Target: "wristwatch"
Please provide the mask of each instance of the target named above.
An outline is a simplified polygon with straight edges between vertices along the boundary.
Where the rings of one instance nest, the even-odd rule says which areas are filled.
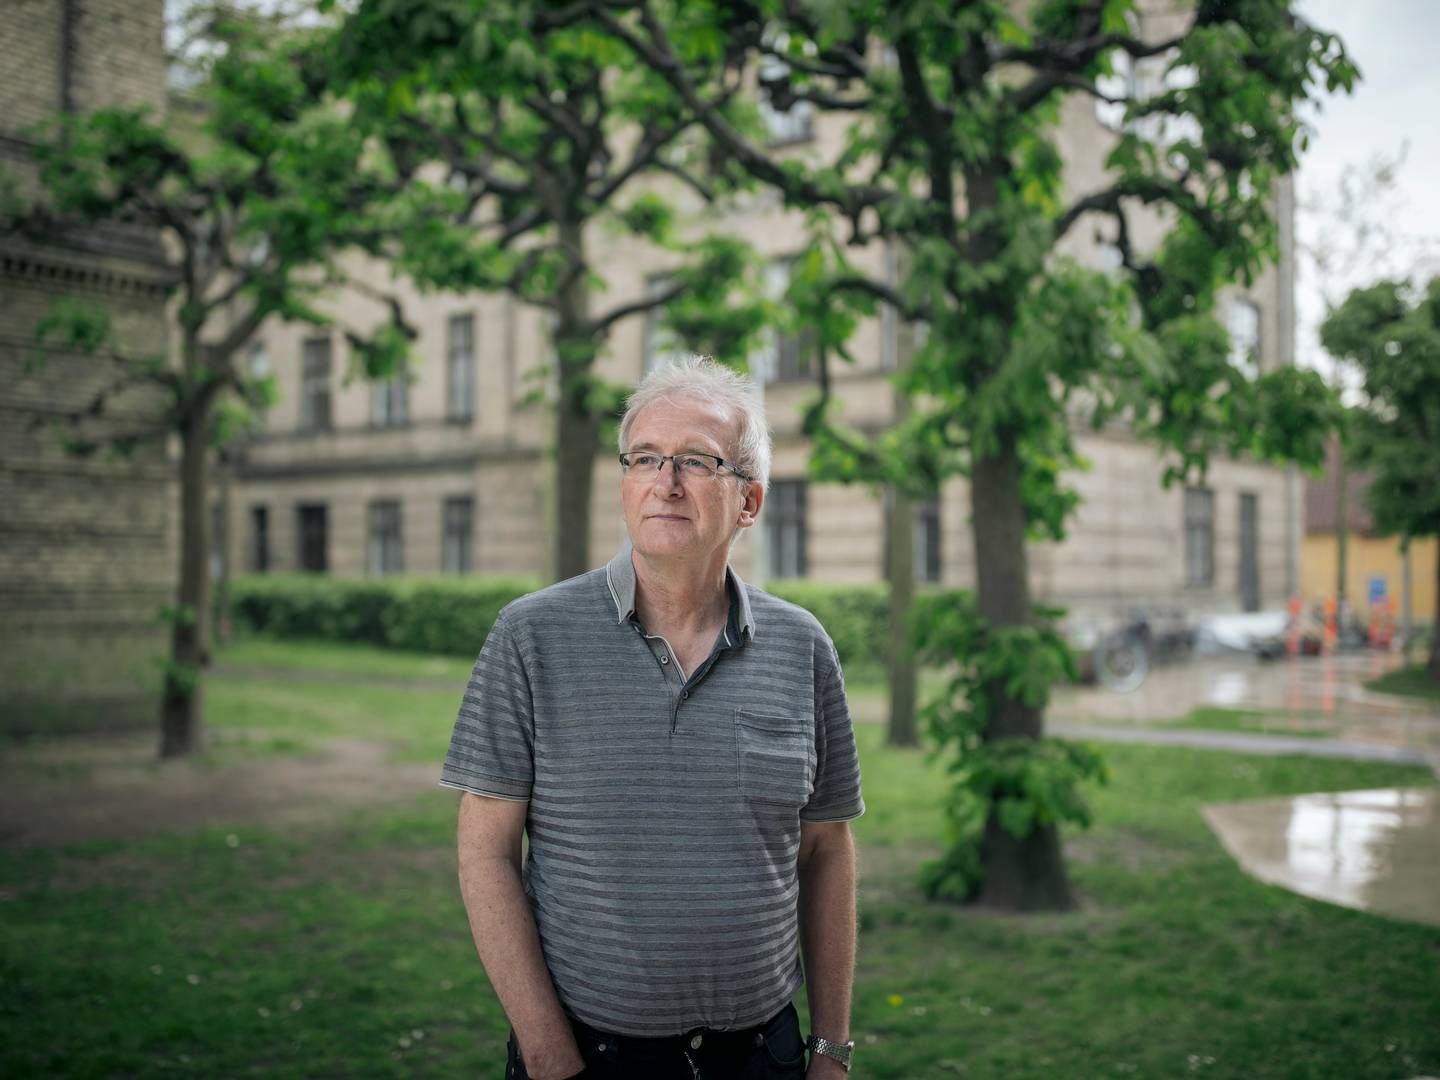
[[[848,1072],[851,1066],[851,1060],[855,1044],[853,1040],[842,1044],[833,1042],[823,1037],[813,1034],[807,1040],[806,1047],[814,1054],[819,1054],[835,1060]]]

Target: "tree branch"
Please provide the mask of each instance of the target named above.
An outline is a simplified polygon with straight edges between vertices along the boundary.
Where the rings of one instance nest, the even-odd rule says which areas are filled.
[[[685,282],[673,282],[654,295],[618,306],[606,314],[591,321],[591,334],[602,335],[612,326],[625,318],[661,307],[673,300],[683,293],[686,287]]]

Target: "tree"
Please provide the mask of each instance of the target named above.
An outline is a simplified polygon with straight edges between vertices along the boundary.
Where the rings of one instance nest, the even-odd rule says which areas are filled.
[[[1321,341],[1332,356],[1355,365],[1362,377],[1363,403],[1353,415],[1352,435],[1357,461],[1373,473],[1367,496],[1378,531],[1401,535],[1405,540],[1440,535],[1440,384],[1440,277],[1433,277],[1422,291],[1402,281],[1387,281],[1353,291],[1327,318],[1321,328]],[[1440,685],[1440,632],[1434,632],[1427,667],[1429,678]],[[1436,582],[1440,588],[1440,563],[1437,559]]]
[[[177,440],[181,520],[177,600],[166,612],[171,628],[170,655],[163,674],[160,753],[164,758],[198,750],[202,739],[202,670],[209,658],[210,620],[207,523],[211,450],[245,426],[247,409],[268,404],[275,390],[267,378],[257,378],[240,359],[240,348],[270,316],[326,324],[330,321],[310,303],[320,289],[338,277],[332,255],[359,226],[379,187],[357,167],[363,143],[335,110],[316,107],[290,42],[271,18],[219,13],[208,26],[215,45],[201,88],[165,124],[139,110],[110,109],[61,117],[33,133],[39,191],[23,200],[16,182],[0,211],[0,227],[56,243],[96,225],[134,229],[158,238],[168,269],[178,343],[176,356],[136,354],[118,339],[105,312],[84,301],[62,299],[42,320],[36,332],[43,340],[89,354],[109,372],[99,391],[63,418],[60,434],[70,452],[127,454],[144,445]],[[404,355],[405,329],[393,322],[368,337],[351,331],[358,359],[373,373],[392,371]],[[139,391],[159,398],[150,420],[114,420],[115,406]]]
[[[1312,287],[1323,310],[1317,314],[1322,321],[1335,311],[1349,290],[1377,280],[1398,277],[1416,267],[1421,273],[1433,262],[1437,252],[1433,240],[1403,229],[1407,211],[1397,183],[1408,151],[1408,143],[1392,154],[1376,153],[1362,163],[1347,164],[1333,190],[1313,190],[1300,202],[1302,239],[1296,244]],[[1347,602],[1349,513],[1348,458],[1352,451],[1342,424],[1336,459],[1336,521],[1337,558],[1335,594],[1343,612]],[[1331,384],[1341,396],[1357,374],[1332,357]],[[1311,333],[1319,328],[1302,310],[1301,321]]]
[[[950,475],[969,477],[978,588],[922,627],[924,650],[956,667],[946,695],[927,709],[932,736],[952,752],[954,845],[925,879],[931,891],[1010,909],[1065,908],[1073,902],[1059,844],[1059,823],[1087,820],[1077,783],[1103,771],[1093,751],[1042,736],[1048,686],[1072,666],[1051,609],[1031,603],[1026,547],[1036,539],[1059,539],[1077,500],[1062,474],[1079,466],[1069,415],[1083,412],[1096,427],[1118,418],[1171,454],[1166,483],[1202,472],[1217,452],[1317,463],[1335,406],[1319,376],[1287,366],[1254,379],[1229,362],[1227,336],[1211,312],[1221,282],[1249,279],[1276,248],[1271,202],[1277,180],[1293,170],[1305,134],[1296,107],[1321,88],[1349,88],[1356,74],[1338,39],[1299,20],[1282,0],[1199,4],[1161,17],[1143,34],[1126,0],[1042,0],[1024,7],[999,0],[819,4],[775,0],[726,11],[723,28],[708,7],[655,0],[590,0],[596,19],[667,80],[726,153],[815,223],[795,300],[818,336],[823,359],[843,357],[852,326],[882,303],[929,328],[927,339],[896,378],[915,404],[906,420],[875,440],[845,429],[832,411],[826,363],[806,426],[816,441],[812,468],[826,475],[878,481],[923,496]],[[834,156],[777,161],[729,123],[706,88],[755,70],[764,57],[763,89],[779,109],[798,101],[849,124]],[[1076,196],[1066,191],[1055,131],[1064,101],[1074,95],[1106,106],[1117,129],[1101,182]],[[1062,240],[1084,226],[1104,237],[1120,265],[1115,276],[1085,270],[1057,252]],[[865,266],[876,242],[895,244],[906,256],[897,282]],[[1146,219],[1170,225],[1163,244],[1150,251],[1136,237]]]
[[[362,0],[329,43],[328,61],[353,110],[352,120],[400,172],[428,166],[388,211],[394,230],[378,248],[422,287],[507,291],[549,315],[555,364],[546,366],[555,399],[547,574],[555,581],[588,571],[593,463],[608,421],[618,416],[625,388],[606,384],[593,370],[613,327],[625,318],[661,310],[688,347],[730,361],[742,356],[766,315],[762,302],[738,303],[733,290],[748,268],[746,247],[722,234],[688,238],[677,222],[675,207],[646,178],[669,176],[708,204],[731,186],[723,170],[708,172],[693,124],[663,80],[637,65],[624,66],[625,52],[576,6],[461,0]],[[671,251],[678,264],[649,294],[604,304],[603,260],[591,233],[605,227]]]

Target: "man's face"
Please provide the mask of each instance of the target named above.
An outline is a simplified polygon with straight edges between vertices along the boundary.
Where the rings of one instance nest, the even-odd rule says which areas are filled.
[[[668,460],[656,476],[642,477],[634,473],[623,473],[621,487],[623,515],[632,545],[641,555],[660,558],[685,558],[703,561],[728,550],[735,531],[753,524],[764,496],[756,484],[742,482],[727,468],[708,478],[679,477]],[[644,450],[667,456],[685,451],[710,454],[732,462],[739,421],[724,408],[687,398],[658,401],[642,410],[632,423],[626,451]]]

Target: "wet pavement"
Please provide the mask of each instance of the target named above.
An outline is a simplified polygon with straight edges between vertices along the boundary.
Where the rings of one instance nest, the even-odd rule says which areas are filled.
[[[1394,917],[1440,926],[1440,788],[1399,788],[1312,794],[1289,798],[1252,800],[1208,806],[1202,812],[1233,858],[1253,877],[1313,898]]]
[[[1065,736],[1171,744],[1252,753],[1291,753],[1427,764],[1440,776],[1440,705],[1419,699],[1368,691],[1364,683],[1404,664],[1399,653],[1368,651],[1264,661],[1244,655],[1204,657],[1152,670],[1138,690],[1122,695],[1101,687],[1068,687],[1057,690],[1047,715],[1051,731]],[[1252,800],[1204,807],[1204,817],[1231,855],[1252,876],[1309,897],[1398,918],[1440,926],[1440,788],[1398,788]],[[1261,733],[1166,727],[1202,706],[1254,711],[1245,721]]]
[[[1246,655],[1195,658],[1185,663],[1156,667],[1137,690],[1121,695],[1102,687],[1065,687],[1057,689],[1046,715],[1057,730],[1069,725],[1160,725],[1182,719],[1199,706],[1260,711],[1251,721],[1268,735],[1294,735],[1312,740],[1316,735],[1342,743],[1388,746],[1406,751],[1404,759],[1426,758],[1440,773],[1440,705],[1419,699],[1368,691],[1362,684],[1404,664],[1400,653],[1367,651],[1319,657],[1298,657],[1265,662]]]

